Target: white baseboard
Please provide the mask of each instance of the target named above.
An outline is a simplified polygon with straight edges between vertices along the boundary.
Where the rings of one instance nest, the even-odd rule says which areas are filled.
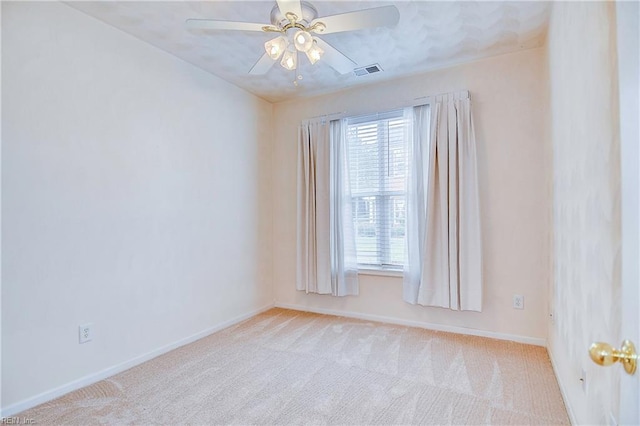
[[[274,307],[272,303],[258,309],[223,322],[212,327],[142,355],[95,373],[88,375],[76,380],[5,407],[0,410],[0,418],[4,418],[12,416],[23,411],[54,399],[73,391],[90,385],[136,366],[175,349],[198,340],[223,329],[229,327],[266,311]]]
[[[547,352],[551,362],[553,371],[560,389],[561,393],[564,403],[571,425],[578,425],[574,413],[569,403],[568,394],[565,387],[563,382],[560,378],[560,376],[557,368],[557,364],[553,356],[553,354],[549,346],[547,344]]]
[[[413,320],[408,320],[391,317],[347,311],[318,308],[299,305],[275,302],[275,307],[294,310],[303,311],[336,316],[340,316],[371,321],[421,328],[425,329],[491,338],[546,347],[546,339],[540,338],[507,334],[470,328],[446,325],[422,322]]]
[[[223,322],[215,326],[147,353],[119,364],[81,378],[61,386],[5,407],[0,410],[0,418],[9,417],[28,409],[49,401],[73,391],[100,381],[145,362],[170,351],[193,342],[223,329],[229,327],[268,310],[275,306],[280,308],[353,318],[371,321],[421,328],[432,330],[499,339],[546,347],[545,339],[507,334],[461,327],[407,320],[384,316],[337,310],[317,308],[276,302],[275,304],[268,304],[258,309]],[[572,424],[577,424],[568,404],[567,407]],[[566,405],[566,396],[562,384],[559,380],[560,388]],[[548,350],[556,377],[558,377],[553,358]]]

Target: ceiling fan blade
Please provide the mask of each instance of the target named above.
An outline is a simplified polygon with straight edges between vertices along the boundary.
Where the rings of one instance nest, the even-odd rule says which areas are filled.
[[[320,62],[325,62],[341,74],[346,74],[353,71],[357,64],[349,58],[340,52],[335,48],[320,38],[316,38],[316,41],[319,47],[324,50],[324,54],[320,60]]]
[[[375,8],[322,17],[314,20],[310,25],[311,26],[318,22],[322,23],[327,27],[323,30],[319,29],[315,31],[321,34],[327,34],[348,31],[385,26],[390,27],[395,26],[399,20],[399,12],[396,6],[391,5]]]
[[[256,75],[260,75],[264,74],[271,69],[275,62],[267,53],[264,53],[260,59],[256,62],[250,70],[248,74]]]
[[[267,26],[270,27],[270,25],[256,23],[240,22],[227,21],[204,19],[186,19],[186,27],[192,29],[230,30],[251,31],[258,31],[263,32],[263,27]]]
[[[282,15],[286,17],[287,12],[293,13],[297,16],[298,20],[302,20],[302,11],[301,4],[300,0],[276,0],[279,9]]]

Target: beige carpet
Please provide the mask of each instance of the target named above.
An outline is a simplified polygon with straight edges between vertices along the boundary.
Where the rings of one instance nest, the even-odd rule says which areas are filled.
[[[278,309],[274,309],[100,382],[19,414],[43,424],[373,424],[569,424],[567,414],[545,349],[541,347],[399,326]]]

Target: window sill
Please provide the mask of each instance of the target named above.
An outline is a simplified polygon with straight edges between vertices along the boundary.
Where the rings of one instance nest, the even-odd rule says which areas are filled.
[[[396,277],[403,278],[403,271],[401,270],[376,269],[373,268],[358,268],[358,274],[361,275],[383,276],[392,277]]]

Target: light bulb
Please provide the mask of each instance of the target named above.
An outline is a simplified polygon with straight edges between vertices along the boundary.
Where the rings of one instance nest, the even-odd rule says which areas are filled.
[[[271,59],[276,60],[279,58],[282,53],[286,49],[288,42],[286,38],[282,36],[280,36],[266,42],[264,46],[267,53]]]
[[[313,44],[313,38],[307,31],[301,30],[296,32],[294,36],[294,44],[297,50],[304,52],[306,52],[310,49]]]
[[[297,67],[297,52],[288,50],[287,49],[284,53],[284,54],[280,63],[282,67],[283,67],[288,70],[295,70]]]
[[[314,40],[312,45],[310,49],[309,50],[305,52],[311,64],[315,64],[321,58],[324,53],[324,50],[318,46],[316,41]]]

